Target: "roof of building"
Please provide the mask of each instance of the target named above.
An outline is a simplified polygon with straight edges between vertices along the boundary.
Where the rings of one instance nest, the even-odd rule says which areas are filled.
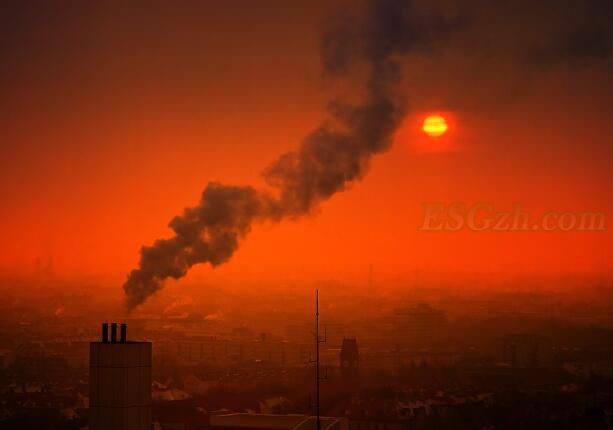
[[[213,427],[223,427],[252,428],[256,429],[260,428],[271,429],[296,430],[310,430],[316,428],[316,421],[315,417],[306,415],[290,414],[286,415],[268,414],[234,413],[233,414],[210,416],[210,425]],[[338,418],[328,417],[320,417],[323,430],[338,421]]]

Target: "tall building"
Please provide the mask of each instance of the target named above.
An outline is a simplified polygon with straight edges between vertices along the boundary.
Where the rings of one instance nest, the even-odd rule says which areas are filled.
[[[343,338],[340,354],[340,366],[341,376],[345,379],[353,379],[358,376],[359,368],[359,353],[357,341],[355,338]]]
[[[151,368],[152,346],[150,342],[127,341],[127,328],[125,324],[121,324],[119,338],[117,331],[118,326],[115,322],[110,325],[111,332],[109,337],[109,325],[105,322],[102,326],[102,337],[100,341],[90,343],[90,402],[89,425],[90,430],[151,430]]]
[[[550,341],[547,338],[532,334],[521,333],[517,334],[508,334],[502,337],[501,341],[502,345],[502,361],[511,367],[516,368],[532,368],[534,369],[551,367],[552,361],[552,350]]]

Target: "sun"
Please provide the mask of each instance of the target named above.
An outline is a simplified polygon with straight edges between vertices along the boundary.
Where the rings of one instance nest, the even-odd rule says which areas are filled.
[[[424,121],[422,126],[422,130],[429,136],[433,137],[437,137],[441,136],[447,132],[448,128],[447,122],[443,116],[437,115],[432,115],[427,117]]]

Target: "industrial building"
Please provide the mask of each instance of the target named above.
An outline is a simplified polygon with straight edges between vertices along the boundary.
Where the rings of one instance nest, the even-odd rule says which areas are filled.
[[[90,430],[150,430],[152,421],[151,416],[151,368],[152,346],[151,342],[143,342],[127,341],[127,324],[121,324],[119,337],[117,331],[118,323],[111,323],[109,337],[109,324],[105,323],[102,326],[102,337],[100,341],[90,342],[90,399],[89,426]]]

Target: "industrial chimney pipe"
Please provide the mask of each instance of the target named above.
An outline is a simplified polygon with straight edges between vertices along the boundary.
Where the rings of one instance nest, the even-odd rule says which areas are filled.
[[[120,336],[120,342],[122,343],[126,343],[127,341],[127,327],[126,323],[122,323],[121,325]]]
[[[117,323],[112,323],[111,326],[111,341],[112,343],[116,343],[117,341]]]
[[[103,343],[107,343],[109,342],[108,333],[108,323],[103,323],[102,326],[102,341]]]

